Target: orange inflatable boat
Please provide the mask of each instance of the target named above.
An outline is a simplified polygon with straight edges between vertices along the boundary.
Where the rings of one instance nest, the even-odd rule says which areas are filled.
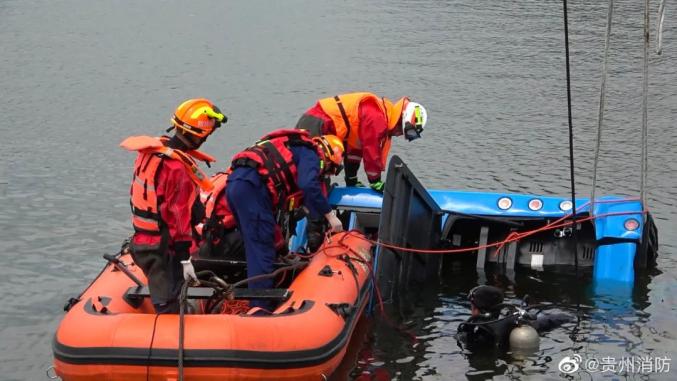
[[[206,313],[205,308],[215,296],[212,287],[187,287],[187,300],[202,299],[197,309],[183,317],[183,342],[179,345],[180,315],[156,315],[149,299],[144,274],[133,263],[131,256],[122,254],[112,258],[99,275],[80,296],[71,300],[53,341],[54,369],[63,380],[178,380],[180,360],[185,380],[322,380],[331,375],[341,361],[354,328],[367,303],[370,285],[371,245],[354,232],[335,235],[309,261],[297,275],[277,279],[282,288],[261,290],[233,289],[230,296],[242,300],[260,298],[277,301],[279,305],[272,313],[260,315],[246,313],[230,314],[222,312]],[[233,278],[226,274],[221,277],[232,284]],[[140,281],[140,286],[134,282],[133,277]]]

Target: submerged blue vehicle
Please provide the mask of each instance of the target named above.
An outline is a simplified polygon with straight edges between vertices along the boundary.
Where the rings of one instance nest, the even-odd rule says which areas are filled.
[[[576,198],[576,223],[572,222],[572,203],[570,198],[550,196],[462,191],[458,190],[426,190],[399,157],[394,156],[390,162],[384,195],[365,188],[335,187],[330,194],[330,203],[339,211],[346,227],[360,231],[384,244],[377,249],[375,272],[382,292],[386,298],[400,285],[413,280],[424,281],[439,274],[443,259],[456,256],[473,257],[476,268],[495,267],[509,272],[527,268],[545,271],[553,271],[567,266],[591,269],[595,282],[633,282],[635,271],[652,266],[655,262],[658,243],[656,226],[638,199],[615,196],[597,197],[592,208],[586,198]],[[304,224],[297,226],[297,235],[291,243],[291,250],[298,249],[304,242]],[[450,255],[436,255],[409,251],[409,249],[429,250]]]

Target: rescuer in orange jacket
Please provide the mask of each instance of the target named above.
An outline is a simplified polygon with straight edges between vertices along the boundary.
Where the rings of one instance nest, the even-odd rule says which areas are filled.
[[[227,200],[234,214],[245,245],[248,277],[271,273],[274,269],[275,253],[275,232],[278,221],[275,216],[299,206],[300,199],[298,195],[302,194],[303,205],[312,217],[324,216],[333,231],[342,231],[342,225],[327,201],[326,192],[322,190],[324,176],[338,174],[341,169],[343,146],[341,140],[335,136],[327,135],[311,139],[307,131],[285,129],[275,131],[263,137],[253,146],[235,155],[232,161],[232,172],[228,178],[226,192]],[[249,288],[271,288],[273,283],[272,278],[248,283]],[[250,306],[269,307],[265,302],[251,301]]]
[[[143,271],[147,278],[152,301],[157,313],[178,313],[178,295],[182,281],[197,280],[190,258],[191,249],[196,250],[193,234],[194,219],[191,212],[197,204],[199,190],[210,190],[213,186],[208,176],[198,168],[196,161],[214,162],[213,158],[197,150],[212,132],[228,120],[213,103],[205,99],[190,99],[178,106],[171,120],[175,132],[174,136],[157,138],[146,136],[134,136],[126,139],[120,144],[124,149],[137,152],[130,192],[131,197],[132,223],[135,231],[130,246],[134,261]]]
[[[243,260],[245,259],[244,245],[233,214],[228,204],[225,196],[227,179],[231,169],[228,170],[218,173],[211,177],[213,189],[200,191],[200,201],[204,209],[204,218],[196,227],[197,232],[200,237],[199,250],[199,257],[205,259],[213,258],[220,259]]]
[[[427,121],[427,113],[423,106],[404,97],[393,103],[388,98],[381,98],[369,92],[356,92],[321,99],[299,119],[296,128],[307,130],[314,136],[325,134],[334,134],[342,140],[346,149],[345,164],[345,178],[347,186],[362,186],[356,175],[361,161],[364,161],[364,166],[371,188],[379,192],[383,191],[384,184],[380,174],[385,170],[392,137],[403,135],[409,141],[419,138]]]

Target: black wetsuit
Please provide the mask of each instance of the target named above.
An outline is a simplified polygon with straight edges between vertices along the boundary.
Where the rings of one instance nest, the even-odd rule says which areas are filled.
[[[571,320],[571,316],[563,313],[549,314],[541,313],[534,317],[530,316],[521,318],[516,314],[498,317],[471,317],[465,322],[460,324],[457,330],[457,340],[465,347],[469,349],[487,348],[492,347],[507,348],[509,336],[512,329],[516,327],[521,323],[531,325],[540,333],[554,329]]]

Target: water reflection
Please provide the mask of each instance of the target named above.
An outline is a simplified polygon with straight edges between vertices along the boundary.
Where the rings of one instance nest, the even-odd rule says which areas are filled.
[[[651,319],[651,313],[644,311],[652,307],[648,296],[652,279],[662,273],[656,268],[637,275],[635,284],[594,283],[590,269],[579,269],[578,273],[571,267],[547,268],[546,272],[519,268],[515,275],[494,270],[476,271],[472,260],[446,261],[443,271],[444,276],[439,283],[432,282],[414,290],[401,293],[395,303],[385,306],[385,316],[376,312],[375,316],[362,322],[336,380],[348,378],[355,380],[408,379],[455,379],[484,380],[499,376],[515,379],[527,376],[542,377],[559,377],[558,362],[567,355],[578,352],[583,358],[599,357],[601,351],[610,356],[617,355],[646,354],[638,334]],[[541,304],[545,313],[563,312],[575,316],[574,320],[552,331],[541,334],[541,344],[538,351],[528,356],[492,348],[474,351],[463,349],[455,339],[456,328],[471,315],[466,293],[477,284],[490,284],[504,289],[506,303],[519,304],[526,298],[529,304]]]

